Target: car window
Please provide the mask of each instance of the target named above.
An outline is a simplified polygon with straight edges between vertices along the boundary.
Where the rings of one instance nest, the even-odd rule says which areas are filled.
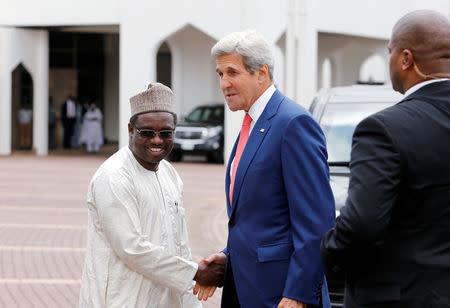
[[[217,107],[199,107],[193,110],[185,119],[189,122],[223,122],[224,118],[224,108],[221,106]]]
[[[394,103],[353,103],[337,103],[327,104],[319,122],[327,140],[328,159],[329,163],[346,163],[350,161],[350,156],[353,133],[358,123],[365,118],[370,115],[392,105]]]
[[[212,112],[211,108],[204,108],[203,113],[201,119],[203,121],[207,121],[209,120],[212,113]]]
[[[189,122],[200,122],[201,117],[203,112],[203,108],[197,108],[193,110],[186,118]]]

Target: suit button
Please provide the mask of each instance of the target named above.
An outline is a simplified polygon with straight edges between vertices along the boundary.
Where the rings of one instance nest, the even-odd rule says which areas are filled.
[[[235,225],[234,221],[229,221],[228,224],[231,228],[232,227]]]

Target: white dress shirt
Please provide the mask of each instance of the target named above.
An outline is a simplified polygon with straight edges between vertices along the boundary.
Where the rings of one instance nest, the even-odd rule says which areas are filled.
[[[252,120],[249,133],[249,138],[250,138],[253,128],[256,123],[263,112],[269,101],[273,95],[276,90],[275,86],[272,84],[271,86],[267,88],[263,94],[256,100],[250,108],[248,112],[248,113],[252,119]],[[230,177],[232,177],[232,173],[234,162],[234,156],[230,168]]]
[[[424,86],[432,83],[439,82],[443,81],[450,80],[450,79],[446,78],[441,78],[439,79],[434,79],[421,82],[415,85],[408,89],[405,93],[405,97],[413,93]]]
[[[268,88],[267,88],[263,94],[256,100],[249,110],[248,113],[252,119],[249,135],[249,137],[255,124],[256,123],[263,112],[266,106],[276,90],[275,86],[273,84]]]

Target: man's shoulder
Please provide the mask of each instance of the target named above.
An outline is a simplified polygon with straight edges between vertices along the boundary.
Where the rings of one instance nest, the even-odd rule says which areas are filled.
[[[309,117],[311,116],[309,112],[302,106],[298,103],[293,100],[282,94],[281,94],[283,97],[280,104],[277,114],[278,116],[294,118],[295,117],[304,115]]]
[[[128,151],[129,151],[127,147],[123,147],[103,162],[97,170],[92,178],[91,183],[98,179],[98,178],[123,176],[129,172],[130,166],[130,159]]]

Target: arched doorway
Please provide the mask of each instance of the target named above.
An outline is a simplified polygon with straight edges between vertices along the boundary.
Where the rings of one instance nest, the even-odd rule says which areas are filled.
[[[385,61],[382,56],[377,54],[373,54],[364,61],[360,68],[359,77],[359,83],[378,84],[384,84],[386,80],[386,65]]]
[[[28,71],[21,63],[12,71],[12,106],[11,111],[12,119],[11,121],[12,125],[11,129],[12,133],[12,141],[11,150],[31,150],[33,142],[32,137],[33,133],[32,129],[33,125],[33,121],[32,117],[33,113],[33,83],[32,78]]]
[[[216,40],[201,30],[190,24],[186,24],[181,28],[163,39],[161,44],[158,48],[157,57],[157,80],[170,86],[175,93],[174,100],[176,113],[181,117],[185,116],[197,106],[203,104],[212,104],[223,101],[223,97],[218,86],[217,77],[215,70],[215,62],[210,55],[210,51]]]
[[[169,47],[166,42],[163,42],[160,47],[157,54],[157,81],[171,88],[172,88],[172,56]]]

